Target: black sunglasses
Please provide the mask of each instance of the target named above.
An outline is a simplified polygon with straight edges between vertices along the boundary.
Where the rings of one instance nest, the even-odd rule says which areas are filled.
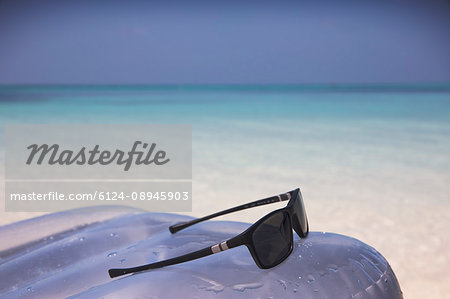
[[[288,205],[284,208],[276,210],[268,214],[259,220],[242,233],[228,240],[206,248],[177,257],[149,264],[131,268],[113,269],[108,270],[109,274],[111,278],[146,270],[159,268],[189,261],[204,257],[232,248],[243,245],[247,246],[255,262],[259,268],[266,269],[274,267],[282,262],[289,256],[293,249],[293,229],[297,233],[300,238],[304,238],[308,235],[309,227],[300,189],[295,190],[275,196],[263,199],[229,209],[207,216],[189,221],[176,224],[169,227],[170,233],[174,233],[197,223],[216,217],[230,213],[254,207],[277,202],[289,200]]]

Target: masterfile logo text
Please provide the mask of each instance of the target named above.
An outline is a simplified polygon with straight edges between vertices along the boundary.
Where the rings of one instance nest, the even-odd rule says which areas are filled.
[[[83,146],[79,151],[65,150],[60,150],[60,146],[57,144],[50,145],[46,144],[39,145],[34,143],[26,148],[31,151],[26,163],[28,166],[34,162],[39,165],[46,162],[50,165],[69,165],[73,164],[82,165],[86,164],[91,165],[97,164],[104,165],[115,163],[118,165],[124,165],[124,171],[128,171],[133,163],[137,165],[148,165],[153,164],[157,166],[163,165],[171,161],[166,156],[165,150],[156,150],[157,144],[153,143],[149,144],[141,141],[135,141],[130,151],[126,152],[118,149],[112,152],[108,150],[100,150],[100,145],[96,145],[90,150]]]
[[[192,175],[192,130],[190,125],[160,125],[155,124],[123,125],[83,125],[79,124],[35,125],[7,125],[5,132],[5,210],[10,211],[55,211],[100,204],[126,205],[153,211],[176,212],[191,211]]]

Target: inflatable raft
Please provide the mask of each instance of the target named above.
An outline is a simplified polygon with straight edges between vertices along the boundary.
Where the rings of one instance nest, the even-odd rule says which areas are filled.
[[[193,226],[176,234],[171,234],[168,228],[171,224],[192,219],[186,216],[171,214],[149,213],[122,207],[77,209],[75,210],[51,214],[0,227],[0,298],[59,298],[63,297],[82,298],[301,298],[402,298],[402,293],[397,280],[387,261],[373,248],[353,238],[331,233],[311,232],[306,239],[295,238],[294,250],[287,260],[274,268],[265,270],[258,268],[245,247],[239,247],[189,262],[112,279],[108,276],[108,268],[130,267],[169,258],[212,245],[236,235],[246,229],[250,224],[233,222],[209,221]]]

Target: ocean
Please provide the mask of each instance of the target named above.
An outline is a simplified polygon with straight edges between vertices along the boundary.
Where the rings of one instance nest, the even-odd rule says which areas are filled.
[[[193,209],[190,215],[200,216],[240,204],[300,187],[304,198],[311,230],[334,232],[355,237],[376,248],[387,258],[396,274],[407,298],[442,298],[450,294],[450,269],[449,237],[450,213],[450,86],[446,85],[308,86],[215,86],[0,86],[0,128],[2,132],[6,124],[29,123],[84,123],[166,123],[191,124],[193,132]],[[227,216],[223,219],[253,222],[275,207],[263,207]],[[1,213],[0,225],[38,215],[33,213]],[[4,152],[4,138],[0,142],[0,152]],[[1,157],[1,170],[4,174],[4,158]]]

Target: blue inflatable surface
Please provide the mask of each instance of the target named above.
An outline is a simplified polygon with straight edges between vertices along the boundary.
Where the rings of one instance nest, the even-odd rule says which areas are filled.
[[[168,229],[169,225],[192,218],[181,215],[150,213],[125,208],[103,207],[76,210],[52,214],[0,227],[0,298],[59,298],[63,297],[86,298],[289,298],[403,298],[398,282],[387,261],[373,248],[353,238],[330,233],[311,232],[307,239],[296,238],[293,252],[287,260],[275,268],[263,271],[257,267],[246,247],[239,247],[190,262],[113,279],[108,276],[107,269],[135,266],[173,257],[216,244],[245,230],[249,224],[235,222],[207,221],[172,235]]]

